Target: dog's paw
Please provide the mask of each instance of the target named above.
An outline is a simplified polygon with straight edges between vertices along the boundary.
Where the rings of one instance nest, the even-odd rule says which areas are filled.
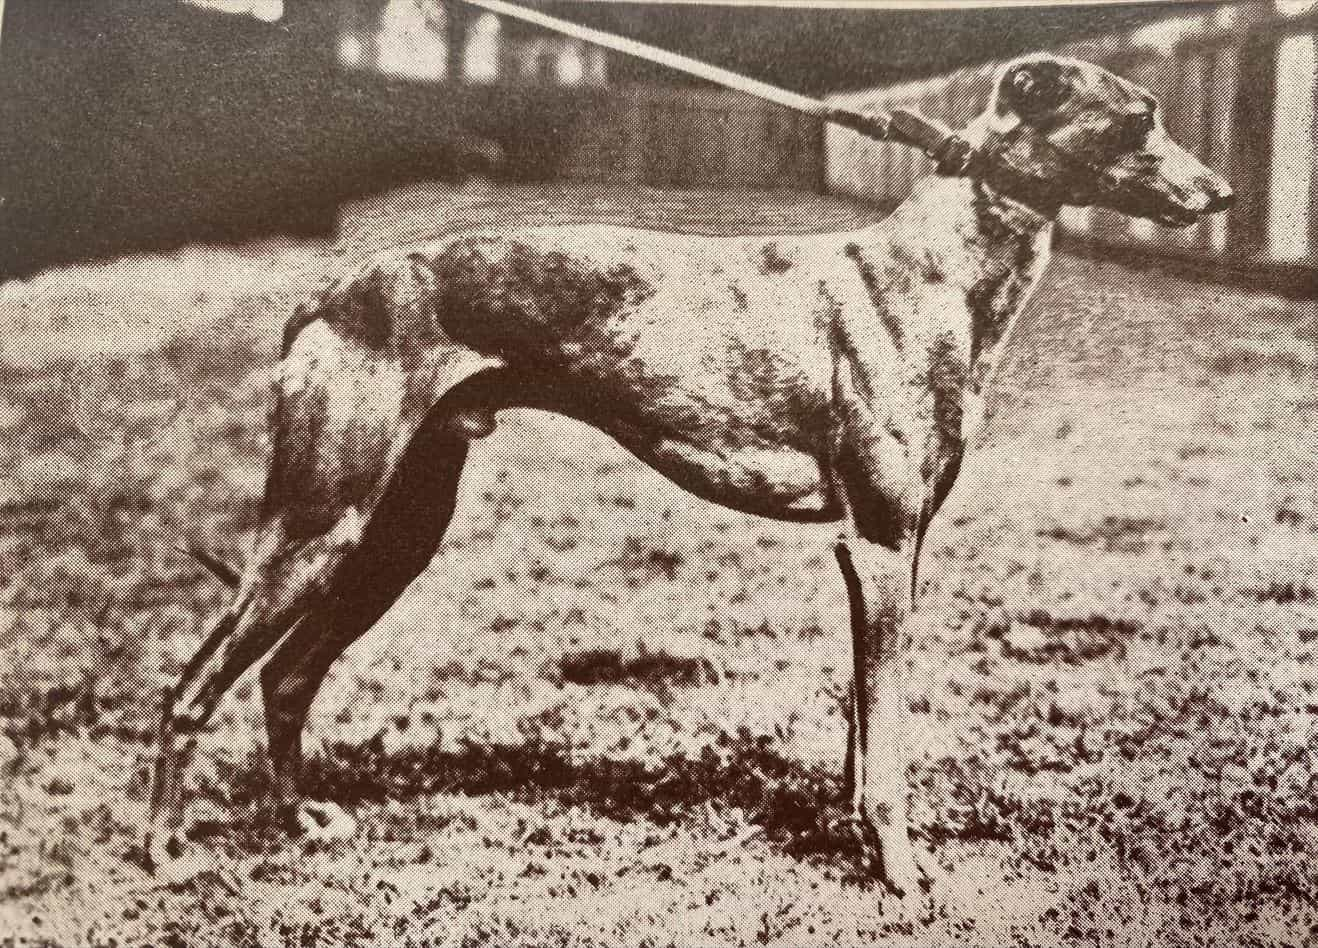
[[[307,842],[322,845],[341,841],[349,838],[357,831],[357,822],[354,817],[337,804],[326,801],[305,801],[298,806],[295,816],[297,824]]]
[[[904,851],[900,848],[891,849],[880,858],[880,874],[886,883],[900,899],[905,916],[912,923],[930,921],[944,905],[947,894],[946,873],[932,854],[920,846],[907,842],[904,852],[905,858],[892,858]]]
[[[921,846],[915,845],[913,851],[924,888],[932,894],[936,894],[942,892],[948,884],[948,874],[933,853]]]
[[[178,887],[188,884],[204,874],[217,871],[217,861],[212,854],[186,843],[177,832],[151,833],[144,841],[143,846],[146,867],[155,879],[158,885],[164,887]]]
[[[901,902],[906,916],[912,923],[929,919],[931,911],[936,912],[946,893],[943,868],[928,851],[912,843],[904,827],[884,826],[875,828],[875,822],[857,814],[845,823],[860,842],[871,870]]]

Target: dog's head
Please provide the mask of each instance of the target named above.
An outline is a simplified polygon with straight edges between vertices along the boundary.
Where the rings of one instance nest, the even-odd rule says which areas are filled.
[[[1100,67],[1083,61],[1035,54],[1012,61],[999,70],[990,107],[970,130],[986,161],[985,177],[1012,196],[1037,205],[1098,205],[1174,227],[1187,227],[1205,214],[1226,209],[1234,200],[1229,184],[1169,137],[1163,125],[1157,101],[1148,91]]]

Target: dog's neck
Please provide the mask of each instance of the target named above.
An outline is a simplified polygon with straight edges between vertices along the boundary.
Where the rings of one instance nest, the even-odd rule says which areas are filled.
[[[874,229],[880,241],[871,250],[918,272],[927,280],[949,283],[964,292],[971,321],[969,329],[972,361],[989,361],[1028,298],[1048,261],[1055,212],[1042,211],[1001,194],[983,182],[962,178],[932,178],[921,181],[909,199]]]
[[[979,180],[968,181],[975,195],[976,213],[981,225],[981,231],[999,231],[1005,239],[1023,239],[1030,243],[1042,230],[1054,223],[1061,206],[1050,205],[1043,207],[1008,195],[987,183]]]

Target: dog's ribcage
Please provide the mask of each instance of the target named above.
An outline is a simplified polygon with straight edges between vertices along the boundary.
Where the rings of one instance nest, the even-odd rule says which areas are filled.
[[[523,395],[523,401],[575,415],[600,427],[691,490],[731,506],[790,516],[822,514],[827,504],[819,459],[826,453],[832,361],[829,334],[840,308],[868,305],[858,271],[841,252],[846,237],[830,235],[787,240],[705,238],[584,225],[461,238],[429,259],[438,281],[437,318],[454,343],[499,356],[523,372],[539,373],[544,385]]]

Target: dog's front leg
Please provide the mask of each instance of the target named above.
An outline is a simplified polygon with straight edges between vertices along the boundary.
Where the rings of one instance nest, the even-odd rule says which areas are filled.
[[[910,581],[913,544],[905,544],[895,550],[858,538],[841,541],[835,549],[849,597],[855,661],[851,757],[853,814],[869,845],[875,848],[885,880],[901,893],[910,907],[919,907],[922,862],[909,839],[907,793],[907,620],[911,610]]]
[[[909,912],[919,912],[922,896],[920,885],[923,867],[930,864],[912,847],[907,827],[907,660],[908,620],[913,608],[912,585],[926,495],[920,463],[910,445],[924,442],[902,426],[899,419],[918,417],[914,411],[897,413],[874,394],[885,389],[867,374],[865,362],[844,351],[837,361],[834,382],[834,435],[832,465],[836,490],[844,505],[847,528],[835,550],[848,594],[854,652],[852,715],[847,756],[854,820],[877,859],[884,879],[902,894]]]

